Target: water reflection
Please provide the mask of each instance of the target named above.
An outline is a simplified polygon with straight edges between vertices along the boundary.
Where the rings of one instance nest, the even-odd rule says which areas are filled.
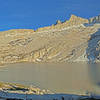
[[[91,82],[95,85],[94,90],[95,92],[100,94],[100,63],[89,63],[88,65],[89,75],[91,79]]]
[[[0,71],[0,81],[9,82],[18,83],[28,85],[34,85],[39,87],[43,89],[48,89],[54,92],[59,93],[69,93],[82,94],[86,93],[87,89],[89,91],[93,91],[93,85],[90,79],[89,74],[92,74],[90,70],[92,70],[93,69],[89,69],[87,64],[85,63],[73,63],[55,64],[40,64],[26,63],[23,63],[19,64],[12,64],[7,66],[2,69],[7,69],[7,71]],[[89,70],[90,72],[87,71]]]

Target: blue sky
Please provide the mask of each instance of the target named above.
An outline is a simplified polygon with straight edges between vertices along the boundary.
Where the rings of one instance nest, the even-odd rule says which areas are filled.
[[[36,29],[40,27],[47,26],[55,23],[58,19],[62,21],[69,19],[70,15],[73,14],[86,18],[88,18],[100,14],[100,0],[0,0],[0,31],[11,29]]]

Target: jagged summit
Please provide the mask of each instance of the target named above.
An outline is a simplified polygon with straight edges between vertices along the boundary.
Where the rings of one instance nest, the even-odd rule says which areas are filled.
[[[70,18],[68,18],[70,19],[63,22],[67,24],[73,24],[71,25],[75,24],[88,23],[88,19],[86,19],[81,17],[75,16],[77,15],[72,14]],[[57,24],[61,24],[63,23],[59,20],[56,21],[56,26]]]
[[[88,23],[88,19],[83,18],[76,16],[72,14],[68,22],[68,24],[72,25],[76,25],[86,23]]]
[[[78,25],[90,22],[88,20],[88,19],[83,18],[76,16],[72,14],[69,20],[67,20],[63,22],[62,22],[59,20],[56,21],[56,24],[52,25],[53,26],[43,27],[36,30],[38,31],[48,30],[55,29],[60,29],[73,26],[74,25]]]
[[[77,20],[83,21],[87,21],[87,19],[80,17],[77,16],[72,14],[69,20],[70,21],[79,21]]]
[[[75,21],[80,19],[84,19],[82,18],[77,16],[73,14],[72,14],[69,20],[70,21]]]

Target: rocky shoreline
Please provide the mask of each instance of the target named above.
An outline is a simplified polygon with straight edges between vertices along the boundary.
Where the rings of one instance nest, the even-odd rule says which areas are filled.
[[[91,93],[87,93],[84,95],[69,94],[65,94],[61,93],[62,94],[58,93],[60,94],[53,93],[48,90],[47,91],[45,90],[41,90],[38,88],[31,87],[30,89],[30,87],[17,84],[9,83],[0,83],[0,100],[100,100],[100,96],[98,95],[93,94]]]

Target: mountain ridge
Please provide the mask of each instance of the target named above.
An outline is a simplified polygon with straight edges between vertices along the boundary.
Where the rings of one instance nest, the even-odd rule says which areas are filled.
[[[88,19],[81,18],[74,15],[71,15],[70,19],[63,22],[57,21],[56,24],[51,25],[51,26],[40,28],[35,31],[33,29],[31,30],[24,29],[12,30],[1,32],[0,33],[0,41],[1,39],[0,46],[0,64],[14,63],[21,62],[32,62],[36,63],[47,62],[58,62],[56,63],[65,62],[76,62],[83,61],[87,62],[91,61],[95,62],[99,61],[100,56],[99,55],[99,45],[100,37],[99,39],[100,30],[99,32],[100,27],[100,23],[96,21],[96,23],[90,23]],[[98,19],[93,18],[96,20]],[[95,44],[92,46],[90,45]],[[96,42],[93,41],[98,41]],[[94,54],[95,52],[95,56]]]
[[[39,31],[51,29],[58,28],[58,29],[70,26],[75,25],[83,24],[84,23],[88,23],[89,22],[88,19],[83,18],[76,16],[72,14],[69,20],[64,20],[66,21],[62,22],[59,20],[56,21],[56,24],[54,24],[50,26],[40,28],[35,31]]]

